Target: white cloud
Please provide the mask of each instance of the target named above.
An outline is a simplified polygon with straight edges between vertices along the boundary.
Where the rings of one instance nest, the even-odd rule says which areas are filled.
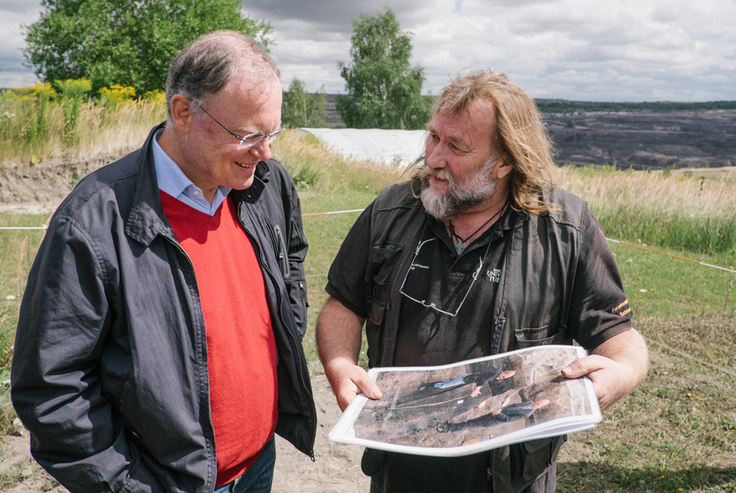
[[[349,62],[351,22],[362,13],[373,15],[382,12],[387,4],[394,10],[403,30],[411,32],[414,49],[412,63],[425,67],[425,89],[437,94],[448,78],[464,68],[487,66],[502,71],[534,97],[608,101],[697,100],[736,100],[736,36],[733,21],[736,17],[736,3],[732,0],[702,0],[698,2],[675,0],[547,0],[432,0],[364,0],[357,2],[334,0],[245,0],[244,9],[252,18],[269,20],[274,28],[272,54],[282,70],[282,83],[286,86],[297,76],[313,89],[324,85],[327,92],[345,92],[337,61]],[[0,7],[0,31],[8,34],[0,49],[0,86],[7,86],[9,78],[35,80],[30,70],[21,67],[22,56],[18,50],[24,44],[19,25],[37,20],[41,3],[37,0],[2,0]]]
[[[21,0],[4,0],[0,5],[0,30],[3,34],[3,41],[0,45],[0,88],[17,87],[25,83],[32,84],[38,80],[31,69],[24,67],[25,60],[21,50],[25,46],[25,42],[22,24],[29,24],[38,18],[41,6]]]

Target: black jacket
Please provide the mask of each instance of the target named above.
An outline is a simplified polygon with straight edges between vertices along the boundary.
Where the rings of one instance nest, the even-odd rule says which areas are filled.
[[[587,349],[592,349],[611,337],[630,328],[630,314],[620,278],[599,226],[588,210],[586,201],[561,189],[551,188],[543,198],[560,209],[540,216],[517,214],[517,219],[501,224],[509,238],[497,295],[487,306],[475,308],[492,311],[494,320],[489,354],[498,354],[518,349],[547,344],[572,344],[574,339]],[[369,366],[374,367],[393,366],[403,297],[399,289],[411,262],[425,219],[426,211],[411,189],[418,191],[419,183],[406,182],[384,188],[365,214],[370,214],[370,239],[368,259],[365,274],[366,326]],[[517,493],[539,480],[553,490],[556,454],[566,437],[552,437],[498,448],[491,451],[489,476],[494,493]],[[377,470],[388,453],[367,450],[363,469]],[[386,491],[417,491],[406,485],[392,485]],[[334,286],[328,285],[327,292],[340,301],[341,295]],[[336,261],[331,268],[330,277],[341,268]],[[437,462],[425,462],[426,467],[436,466]],[[544,483],[545,474],[551,476],[551,481]],[[338,259],[347,255],[341,249]],[[420,457],[412,461],[422,464]]]
[[[289,298],[300,335],[303,339],[307,326],[307,309],[309,305],[307,295],[305,274],[303,264],[309,247],[303,230],[299,198],[293,181],[281,163],[273,159],[260,163],[256,168],[256,176],[264,183],[265,187],[258,200],[263,210],[275,254],[289,294]]]
[[[85,177],[56,211],[32,268],[20,310],[11,378],[11,393],[16,412],[31,433],[31,451],[38,462],[72,492],[212,492],[216,477],[215,443],[210,413],[205,327],[193,265],[177,241],[161,207],[150,143],[158,127],[153,129],[143,148]],[[316,429],[316,415],[306,361],[278,263],[273,253],[258,197],[265,185],[257,178],[248,190],[231,192],[241,224],[251,239],[263,273],[278,353],[279,416],[276,431],[303,452],[312,455]]]

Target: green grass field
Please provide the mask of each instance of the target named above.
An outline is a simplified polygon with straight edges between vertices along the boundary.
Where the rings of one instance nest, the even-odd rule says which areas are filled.
[[[562,451],[558,468],[558,492],[736,492],[736,274],[619,244],[610,243],[634,311],[634,326],[646,337],[650,350],[651,368],[647,380],[628,397],[605,412],[603,423],[591,430],[572,435]],[[400,178],[397,171],[365,163],[349,163],[321,148],[313,140],[291,134],[273,150],[288,166],[300,185],[303,214],[365,208],[382,187]],[[14,415],[8,396],[8,372],[18,308],[26,277],[43,232],[28,230],[0,230],[0,413],[0,429],[7,431]],[[305,265],[310,303],[310,326],[303,342],[311,370],[320,374],[322,369],[317,356],[314,335],[314,320],[325,299],[324,287],[330,263],[359,212],[332,215],[308,215],[302,220],[311,247]],[[588,199],[593,211],[616,207],[636,209],[637,196],[627,195],[619,203],[609,179],[617,183],[628,178],[607,172],[593,173],[566,169],[560,183]],[[642,240],[640,231],[627,232],[627,238],[609,234],[604,225],[604,231],[612,238],[688,259],[727,268],[736,265],[735,243],[718,249],[699,246],[689,249],[677,249],[669,243],[666,234]],[[677,177],[650,176],[650,180],[668,180],[665,195],[673,207],[661,204],[676,219],[675,209],[702,208],[710,218],[728,224],[734,213],[730,207],[704,208],[702,194],[694,204],[691,189],[702,185]],[[0,213],[0,226],[39,226],[49,219],[47,215]],[[736,184],[713,183],[712,192],[736,198]],[[677,225],[678,231],[687,230],[693,219],[687,211]],[[663,186],[660,181],[651,181],[651,189]],[[593,193],[590,182],[601,182]],[[653,222],[649,216],[640,220],[641,224]],[[640,206],[650,216],[653,209]]]

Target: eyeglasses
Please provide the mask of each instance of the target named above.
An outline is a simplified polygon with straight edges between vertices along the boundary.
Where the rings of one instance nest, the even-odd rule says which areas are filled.
[[[201,110],[226,131],[240,141],[241,146],[245,148],[250,148],[257,145],[266,139],[271,143],[275,138],[286,130],[283,126],[280,127],[270,134],[266,134],[260,131],[252,133],[242,137],[232,131],[226,127],[205,110],[200,103],[195,101]]]
[[[437,240],[437,238],[432,238],[427,240],[420,240],[416,248],[414,256],[400,288],[399,292],[404,296],[413,301],[438,312],[452,317],[456,316],[466,300],[482,269],[484,264],[484,258],[488,251],[488,246],[484,255],[479,256],[479,264],[472,275],[472,280],[461,299],[459,293],[459,289],[446,300],[442,300],[443,308],[439,308],[435,302],[427,302],[426,298],[421,300],[405,292],[405,287],[410,274],[415,271],[421,270],[428,271],[429,265],[417,263],[417,258],[423,246],[429,242]],[[457,300],[461,300],[454,310],[449,308],[443,309]],[[421,283],[413,282],[412,285],[422,284],[429,285],[429,283]]]

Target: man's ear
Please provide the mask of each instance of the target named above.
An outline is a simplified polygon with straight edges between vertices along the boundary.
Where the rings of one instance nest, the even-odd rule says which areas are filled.
[[[185,96],[180,94],[176,94],[171,98],[170,102],[171,120],[178,131],[184,134],[188,134],[194,121],[195,116],[193,112],[193,102]]]
[[[513,167],[508,157],[504,156],[500,164],[494,167],[494,171],[496,171],[497,175],[497,179],[502,179],[508,175],[512,171]]]

